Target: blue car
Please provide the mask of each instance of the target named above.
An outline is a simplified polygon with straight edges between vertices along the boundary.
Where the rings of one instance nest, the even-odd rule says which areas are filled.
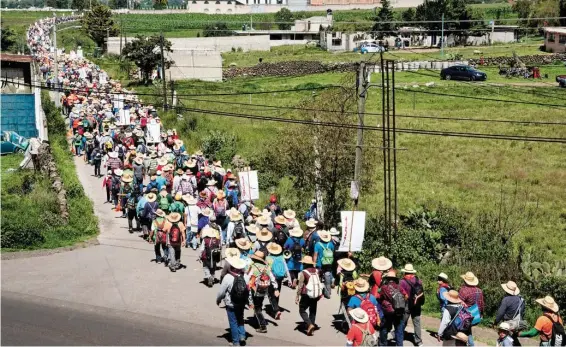
[[[0,154],[19,153],[24,153],[29,145],[29,142],[27,138],[23,137],[16,133],[12,131],[3,131],[2,134],[0,148]]]

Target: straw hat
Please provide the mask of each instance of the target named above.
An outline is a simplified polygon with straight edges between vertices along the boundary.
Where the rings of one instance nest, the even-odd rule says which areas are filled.
[[[392,261],[387,258],[383,256],[379,256],[381,257],[375,258],[373,259],[371,263],[372,267],[376,270],[381,271],[386,271],[392,268]]]
[[[250,212],[251,215],[256,216],[260,216],[261,214],[261,212],[258,207],[254,206]]]
[[[198,150],[194,153],[198,156],[202,156],[203,154],[202,150]]]
[[[369,289],[369,282],[363,278],[359,278],[354,281],[354,287],[357,292],[363,293],[368,291]]]
[[[164,166],[162,170],[164,171],[162,172],[169,172],[173,170],[173,166],[170,164],[168,164]]]
[[[269,224],[269,220],[267,216],[261,215],[261,216],[257,218],[257,223],[261,224],[259,225],[267,226]]]
[[[174,197],[175,200],[178,201],[182,200],[183,196],[181,192],[177,192]]]
[[[246,266],[246,262],[242,259],[238,257],[230,257],[226,258],[226,260],[231,267],[235,269],[244,269]]]
[[[142,165],[143,163],[143,157],[141,156],[136,156],[136,158],[134,158],[134,162],[139,165]]]
[[[332,238],[329,232],[325,230],[322,230],[318,232],[319,238],[320,236],[321,241],[326,242],[330,242]]]
[[[193,196],[189,195],[183,195],[182,198],[188,205],[196,205],[197,201]]]
[[[351,316],[356,322],[363,323],[367,323],[369,320],[369,316],[362,308],[358,307],[358,308],[353,309],[349,312]]]
[[[157,158],[157,153],[155,152],[151,152],[149,156],[151,157],[149,158],[155,159],[153,158]]]
[[[341,234],[340,230],[339,232],[335,227],[332,227],[329,232],[331,236],[337,236]]]
[[[216,161],[213,161],[213,166],[220,167],[222,167],[222,164],[220,160]]]
[[[157,160],[158,164],[158,165],[163,166],[167,165],[168,163],[167,159],[163,157]]]
[[[242,214],[238,211],[234,209],[230,211],[230,219],[232,222],[236,222],[242,220]]]
[[[467,272],[466,274],[460,276],[464,281],[467,284],[471,286],[475,286],[478,285],[479,281],[477,277],[471,272]]]
[[[118,154],[119,153],[115,152],[111,151],[113,152],[108,152],[109,159],[110,158],[118,158]]]
[[[120,176],[123,174],[123,170],[121,169],[115,169],[114,172],[115,175]]]
[[[273,255],[278,255],[282,253],[282,248],[279,244],[272,242],[270,242],[266,247],[269,253]]]
[[[184,173],[183,169],[182,168],[178,168],[176,171],[177,174],[179,175],[183,175]]]
[[[146,198],[148,198],[146,199],[150,202],[154,202],[156,199],[157,198],[155,193],[149,193]]]
[[[241,250],[249,250],[251,247],[251,242],[246,238],[241,238],[235,240],[236,247]]]
[[[205,207],[205,208],[201,210],[201,214],[204,216],[209,217],[212,213],[211,209],[207,207]]]
[[[164,211],[160,209],[156,209],[158,210],[154,213],[158,216],[161,217],[166,217],[166,215]]]
[[[216,185],[217,181],[213,179],[212,179],[207,182],[207,186],[212,186]]]
[[[265,263],[265,254],[263,251],[257,250],[255,253],[250,256],[251,259],[259,261]]]
[[[448,275],[442,272],[443,273],[440,273],[437,277],[447,282],[449,278],[448,279]]]
[[[463,342],[465,342],[467,344],[469,340],[468,335],[462,332],[458,332],[456,335],[452,335],[451,337],[456,340]]]
[[[502,322],[502,324],[501,322],[498,328],[499,330],[510,331],[511,329],[510,324],[506,322]]]
[[[551,296],[546,296],[546,297],[539,299],[535,300],[537,303],[553,312],[557,313],[559,310],[559,306]]]
[[[288,219],[293,219],[297,216],[296,215],[295,211],[291,210],[286,210],[283,212],[283,216]]]
[[[355,263],[350,259],[348,258],[344,258],[337,261],[338,265],[343,269],[347,271],[354,271],[356,267]]]
[[[281,224],[282,225],[286,224],[286,220],[284,216],[280,215],[279,215],[274,218],[274,222],[277,224]]]
[[[310,256],[307,255],[302,258],[301,263],[306,264],[315,265],[313,258]]]
[[[258,225],[253,224],[252,225],[246,226],[246,230],[250,233],[252,234],[256,234],[259,230],[260,229],[256,226]]]
[[[202,238],[209,237],[216,238],[216,234],[214,230],[214,229],[207,225],[207,226],[204,227],[201,232],[202,236]]]
[[[266,228],[263,228],[257,233],[256,234],[258,240],[264,242],[270,241],[271,240],[273,236],[271,232]]]
[[[516,283],[512,281],[509,281],[506,283],[501,284],[502,287],[504,291],[511,295],[518,295],[520,292],[519,288],[518,288]]]
[[[180,222],[182,215],[176,212],[172,212],[174,213],[170,213],[167,218],[169,222],[174,223]]]
[[[307,220],[305,224],[306,224],[307,228],[315,228],[317,224],[317,221],[316,220],[311,218],[312,219]]]
[[[406,264],[404,268],[401,271],[408,274],[413,274],[417,272],[414,268],[412,264]]]
[[[397,279],[397,274],[395,270],[391,269],[389,269],[383,276],[383,278],[386,278]]]
[[[290,236],[295,237],[302,237],[304,233],[302,229],[298,228],[294,228],[289,231],[290,235]]]
[[[124,175],[126,176],[122,176],[121,180],[126,183],[129,183],[133,181],[133,177],[129,175]]]
[[[184,162],[184,166],[190,168],[194,168],[196,165],[196,161],[194,160],[188,160]]]
[[[240,256],[240,252],[239,249],[235,248],[226,248],[225,253],[224,251],[225,258],[238,257]]]
[[[442,293],[444,294],[443,295],[446,300],[451,303],[455,303],[456,304],[461,303],[461,300],[457,291],[455,290],[451,290],[447,292]]]

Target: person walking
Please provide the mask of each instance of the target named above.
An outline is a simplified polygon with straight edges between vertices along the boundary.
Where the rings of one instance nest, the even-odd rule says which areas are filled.
[[[229,218],[225,218],[228,223],[226,223],[225,233],[226,239],[226,244],[233,248],[236,240],[242,238],[246,238],[246,231],[243,220],[243,216],[239,211],[233,208],[228,212]],[[219,196],[223,192],[219,191]]]
[[[399,281],[394,270],[389,270],[383,277],[380,289],[380,303],[384,313],[383,323],[382,323],[379,336],[379,346],[387,346],[387,336],[390,330],[393,328],[395,329],[395,338],[396,346],[403,346],[404,334],[404,330],[403,317],[405,313],[406,301],[409,295],[398,284]]]
[[[406,328],[409,318],[411,318],[414,330],[414,338],[413,342],[415,346],[419,346],[423,345],[421,331],[421,310],[422,306],[425,302],[425,296],[422,282],[416,275],[416,271],[412,264],[406,264],[402,271],[404,275],[400,282],[401,290],[408,293],[407,306],[403,318],[404,329]]]
[[[369,321],[373,328],[379,328],[381,325],[381,320],[383,317],[383,313],[380,305],[375,297],[371,294],[369,292],[370,287],[368,281],[363,278],[359,278],[353,282],[356,294],[350,297],[347,306],[347,312],[351,315],[352,310],[360,308],[369,315]]]
[[[204,283],[209,287],[213,287],[215,278],[216,265],[220,260],[220,254],[221,250],[220,241],[219,237],[217,237],[217,233],[208,225],[202,229],[201,234],[203,241],[201,244],[201,254],[200,258],[202,262],[203,266],[204,276]]]
[[[309,255],[312,257],[314,253],[314,248],[315,244],[319,241],[319,236],[316,230],[317,225],[317,221],[313,219],[310,219],[305,222],[307,228],[304,234],[305,245],[304,250],[305,254]]]
[[[126,205],[125,207],[127,211],[128,225],[129,233],[133,233],[134,230],[133,225],[133,221],[135,218],[136,226],[135,230],[140,230],[140,222],[138,217],[136,208],[138,203],[138,197],[139,191],[135,189],[133,191],[127,194],[126,199]]]
[[[463,302],[469,310],[474,316],[473,325],[479,324],[479,323],[483,317],[484,309],[484,300],[483,291],[479,288],[477,286],[479,282],[478,278],[471,272],[467,272],[466,274],[460,275],[464,282],[464,285],[460,288],[459,295]],[[469,337],[468,346],[474,346],[473,336],[470,332]]]
[[[183,198],[187,205],[184,212],[185,217],[184,219],[186,227],[186,243],[185,247],[188,248],[190,245],[193,250],[197,250],[199,241],[198,238],[198,223],[199,215],[201,212],[200,208],[196,204],[196,200],[193,196],[189,195],[185,195],[181,198]]]
[[[537,320],[534,327],[527,331],[519,333],[519,337],[534,337],[539,336],[540,340],[540,346],[558,346],[558,340],[561,339],[561,344],[563,347],[566,340],[566,336],[564,334],[564,324],[562,319],[558,313],[560,309],[554,298],[550,296],[546,296],[546,297],[534,300],[542,307],[542,315]]]
[[[157,215],[158,207],[156,200],[157,198],[155,192],[151,192],[146,195],[145,199],[146,201],[142,210],[140,219],[141,221],[143,234],[146,239],[147,237],[149,242],[154,241],[148,237],[152,228],[152,224],[155,219]]]
[[[101,177],[101,170],[100,172],[103,154],[100,148],[96,147],[95,147],[92,152],[92,161],[94,168],[94,176],[97,177]]]
[[[155,260],[157,264],[164,262],[167,267],[168,263],[168,245],[167,234],[171,225],[166,219],[166,215],[161,209],[157,209],[155,213],[155,218],[151,225],[151,231],[148,238],[148,242],[154,242]]]
[[[267,322],[263,314],[263,303],[266,295],[268,295],[269,287],[273,287],[273,294],[275,297],[279,297],[279,291],[277,287],[277,282],[265,260],[266,256],[263,251],[257,250],[250,257],[253,262],[248,269],[247,275],[250,279],[249,280],[255,316],[258,324],[257,332],[262,333],[267,333]]]
[[[466,311],[463,303],[459,296],[458,292],[454,290],[451,290],[443,294],[448,303],[442,313],[442,316],[437,336],[438,342],[442,341],[443,346],[463,345],[468,345],[468,340],[471,335],[471,315]],[[458,316],[460,317],[459,322],[455,322]],[[461,338],[465,336],[465,341]]]
[[[370,318],[367,312],[360,308],[356,308],[349,312],[353,321],[351,326],[347,334],[346,339],[346,346],[375,346],[377,342],[376,330],[373,325],[370,321]]]
[[[373,269],[371,274],[369,278],[369,282],[371,289],[371,294],[379,300],[379,288],[380,288],[383,276],[386,273],[392,268],[392,262],[387,257],[381,256],[373,259],[371,263]]]
[[[283,247],[289,236],[289,232],[287,227],[286,224],[286,220],[284,216],[282,215],[277,215],[274,219],[273,227],[271,231],[272,231],[273,235],[273,241]]]
[[[231,346],[238,346],[245,343],[247,337],[245,329],[244,314],[245,307],[248,302],[249,293],[248,284],[244,272],[246,265],[245,261],[236,256],[231,257],[227,257],[226,261],[229,265],[229,269],[226,274],[222,279],[221,284],[216,299],[217,306],[224,300],[230,329],[231,341]]]
[[[496,347],[511,347],[516,346],[516,345],[513,338],[511,336],[511,328],[508,323],[504,322],[503,322],[499,325],[498,330],[498,338],[496,343]]]
[[[332,273],[334,261],[334,245],[332,242],[332,237],[328,231],[323,230],[319,232],[319,242],[315,243],[313,259],[315,261],[317,269],[321,270],[324,286],[324,294],[325,298],[330,299],[331,295],[331,291],[333,284],[333,277]]]
[[[451,288],[449,284],[449,280],[448,276],[444,273],[440,273],[437,277],[437,281],[438,285],[437,290],[437,298],[439,303],[440,309],[441,314],[442,312],[448,303],[445,297],[445,293],[452,289]]]
[[[268,265],[275,278],[277,285],[276,289],[270,286],[268,291],[269,299],[272,305],[275,320],[279,320],[282,313],[282,311],[279,306],[280,297],[274,295],[275,291],[281,292],[281,288],[283,280],[289,277],[289,273],[284,257],[282,253],[282,247],[274,242],[270,242],[267,247],[269,254],[266,259]]]
[[[171,223],[168,232],[169,257],[169,267],[171,272],[174,272],[183,266],[180,261],[181,255],[181,247],[185,242],[185,235],[183,231],[186,229],[184,224],[181,222],[182,216],[179,212],[171,212],[167,217],[168,222]]]
[[[108,170],[107,174],[103,180],[102,185],[104,188],[105,186],[106,194],[106,203],[110,203],[112,202],[111,198],[112,190],[111,191],[112,185],[112,181],[113,177],[112,170]]]
[[[265,253],[267,252],[266,248],[268,243],[272,241],[273,235],[268,229],[264,228],[257,232],[256,235],[256,242],[254,242],[252,249],[254,252],[258,250],[260,250]]]
[[[306,255],[301,261],[303,269],[298,276],[298,280],[295,303],[299,306],[299,313],[306,327],[306,333],[308,336],[312,336],[316,327],[316,318],[318,302],[323,294],[320,271],[316,269],[313,257]],[[309,311],[307,315],[307,310]]]
[[[506,294],[502,300],[497,312],[493,325],[497,325],[501,322],[505,322],[510,326],[510,330],[513,331],[519,327],[519,323],[525,315],[525,301],[520,295],[520,290],[515,282],[509,281],[506,283],[501,284],[502,289],[504,290]]]
[[[289,286],[294,289],[297,285],[298,277],[299,272],[302,271],[302,265],[301,261],[303,257],[303,250],[305,243],[303,237],[303,232],[300,228],[296,228],[289,231],[290,235],[289,239],[285,242],[284,248],[288,255],[286,258],[287,260],[287,266],[289,270],[290,275],[290,279]]]
[[[140,189],[143,185],[143,181],[146,173],[145,170],[143,154],[138,153],[134,159],[133,162],[132,166],[134,177],[134,184],[140,187]]]

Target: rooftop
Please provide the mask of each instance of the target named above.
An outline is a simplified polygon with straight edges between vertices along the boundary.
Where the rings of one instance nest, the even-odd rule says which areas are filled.
[[[28,63],[32,63],[34,58],[30,55],[24,55],[10,54],[0,53],[0,60],[3,61],[13,62]]]
[[[562,34],[566,34],[566,27],[547,27],[543,28],[545,32],[549,31],[550,32]]]

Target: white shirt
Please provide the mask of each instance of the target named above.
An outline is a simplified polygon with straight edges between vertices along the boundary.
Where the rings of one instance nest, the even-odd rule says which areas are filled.
[[[173,181],[173,186],[172,191],[177,191],[177,190],[182,178],[182,176],[176,175],[178,176],[174,176]]]
[[[187,217],[187,225],[194,226],[194,227],[198,226],[198,216],[201,212],[201,210],[198,206],[194,205],[188,205],[185,209],[185,213]]]

